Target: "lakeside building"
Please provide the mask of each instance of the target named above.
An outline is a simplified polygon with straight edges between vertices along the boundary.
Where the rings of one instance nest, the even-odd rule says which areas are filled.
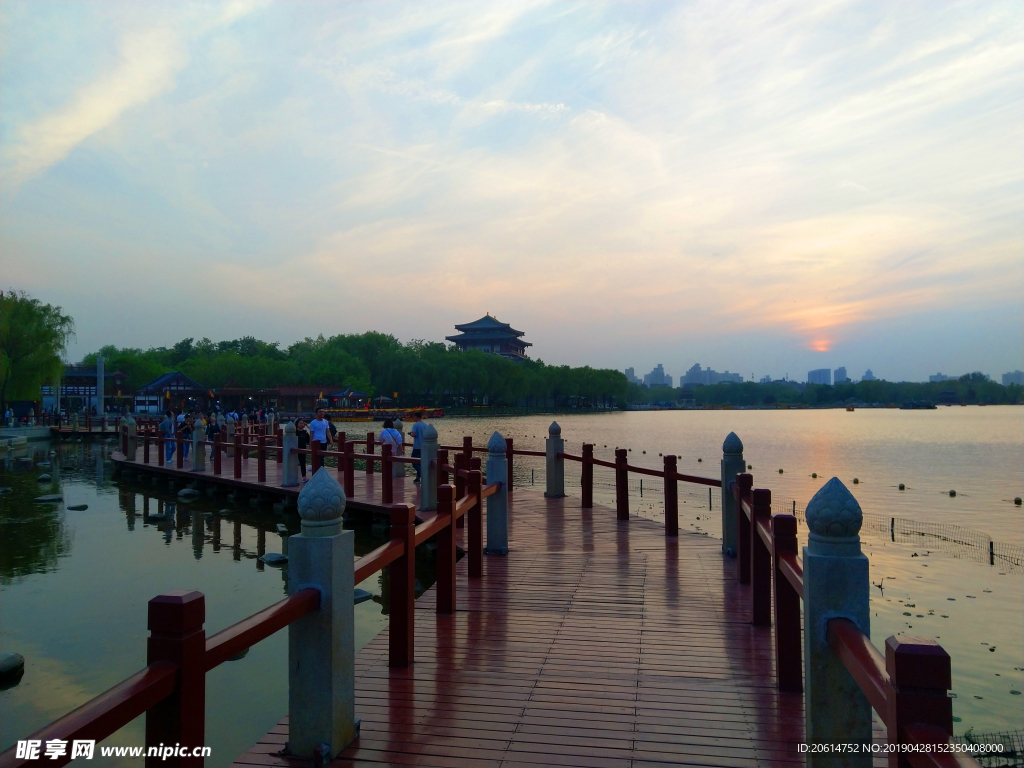
[[[1002,383],[1004,386],[1008,386],[1012,384],[1024,385],[1024,371],[1018,370],[1002,374]]]
[[[943,374],[940,372],[933,375],[929,375],[928,381],[931,383],[936,383],[948,381],[955,380],[959,377],[953,376],[948,376]]]
[[[713,370],[708,367],[702,370],[699,363],[695,363],[686,373],[681,379],[680,384],[703,385],[713,385],[721,383],[742,383],[743,380],[741,375],[737,373],[731,373],[727,370],[721,373]]]
[[[833,384],[852,383],[847,373],[847,370],[845,366],[836,368],[833,374]]]
[[[474,322],[454,326],[459,334],[446,337],[446,340],[452,342],[464,352],[473,349],[492,354],[497,354],[510,360],[522,361],[527,359],[526,348],[533,345],[520,339],[525,333],[512,328],[509,323],[503,323],[488,314]]]
[[[867,369],[863,377],[862,376],[862,381],[872,381],[877,380],[871,369]]]
[[[96,413],[102,413],[105,407],[117,407],[123,404],[130,404],[131,396],[123,393],[123,387],[126,376],[120,371],[103,371],[104,384],[102,398],[97,396],[97,365],[79,365],[65,365],[60,386],[60,408],[68,412],[83,410],[90,411],[95,408]],[[43,410],[51,410],[56,406],[53,385],[42,385],[41,390],[41,405]]]
[[[825,368],[823,369],[817,369],[809,371],[807,375],[807,383],[810,384],[832,385],[832,373],[831,369]]]
[[[660,386],[673,387],[673,377],[664,372],[663,364],[658,363],[652,371],[643,377],[643,384],[649,387]]]
[[[168,409],[180,410],[192,407],[197,404],[204,408],[209,408],[214,404],[215,399],[212,391],[178,371],[173,371],[161,375],[138,389],[134,397],[134,410],[138,413],[158,414]]]

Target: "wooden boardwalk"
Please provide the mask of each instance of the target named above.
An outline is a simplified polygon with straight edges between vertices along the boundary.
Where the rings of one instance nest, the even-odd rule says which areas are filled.
[[[719,540],[686,532],[667,540],[662,524],[636,516],[619,523],[610,507],[581,510],[578,498],[546,499],[536,491],[516,489],[510,501],[508,557],[485,556],[483,579],[468,581],[466,558],[457,565],[457,612],[452,616],[436,616],[434,588],[416,602],[416,662],[407,669],[389,669],[387,629],[356,655],[356,714],[361,720],[361,736],[331,765],[360,766],[580,766],[635,768],[662,766],[770,766],[803,764],[795,746],[804,739],[802,695],[775,690],[771,629],[750,626],[749,590],[738,587],[735,561],[721,556]],[[222,482],[253,493],[297,493],[299,489],[280,489],[278,464],[267,462],[267,484],[256,484],[256,461],[244,461],[242,482],[232,479],[229,460],[219,481],[209,468],[203,474],[146,464],[137,468]],[[233,766],[308,766],[310,762],[280,755],[287,739],[287,717]],[[378,507],[381,476],[357,473],[355,507]],[[408,478],[394,481],[395,501],[414,501],[418,488]]]

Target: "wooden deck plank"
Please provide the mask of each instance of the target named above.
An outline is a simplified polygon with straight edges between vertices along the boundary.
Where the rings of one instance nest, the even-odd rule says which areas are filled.
[[[509,504],[509,557],[484,557],[482,580],[468,580],[465,559],[457,565],[457,613],[452,616],[435,616],[436,592],[428,589],[415,604],[416,664],[403,670],[387,667],[387,628],[371,641],[356,657],[356,710],[362,721],[361,737],[335,760],[332,766],[407,766],[529,768],[548,765],[620,768],[664,768],[668,766],[771,766],[803,763],[795,748],[803,733],[803,697],[775,690],[772,631],[749,625],[749,594],[738,587],[735,561],[722,557],[718,541],[691,533],[667,540],[659,523],[636,517],[620,523],[606,506],[581,511],[578,499],[548,499],[530,490],[516,489]],[[287,717],[233,765],[292,767],[309,764],[278,755],[287,737]],[[246,492],[292,494],[301,490],[273,488],[281,479],[276,463],[268,462],[268,483],[255,484],[256,461],[244,461],[242,483],[232,480],[230,462],[218,482],[237,484]],[[380,476],[357,473],[354,505],[379,508]],[[395,500],[418,501],[418,487],[409,480],[395,479]],[[164,467],[161,474],[206,479],[212,472],[193,473]]]

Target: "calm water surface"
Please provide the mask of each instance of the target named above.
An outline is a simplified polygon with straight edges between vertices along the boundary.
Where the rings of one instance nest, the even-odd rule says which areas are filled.
[[[206,497],[182,506],[174,525],[147,523],[144,512],[176,499],[173,491],[146,483],[113,480],[101,444],[63,443],[53,458],[45,442],[29,446],[30,468],[0,459],[0,486],[14,487],[14,495],[0,497],[0,572],[3,606],[0,647],[26,656],[26,674],[19,686],[0,693],[0,750],[145,666],[146,601],[166,589],[199,589],[207,595],[207,633],[213,633],[283,597],[286,573],[256,562],[259,551],[282,551],[278,522],[297,532],[298,518]],[[596,443],[598,457],[610,458],[616,446],[628,447],[632,464],[660,467],[659,453],[677,453],[681,472],[717,477],[722,441],[730,430],[741,436],[757,487],[771,487],[776,511],[802,510],[810,496],[833,474],[847,483],[868,515],[964,526],[1018,547],[1024,539],[1021,510],[1012,503],[1024,484],[1022,463],[1024,407],[971,407],[919,412],[894,410],[649,412],[557,416],[568,451],[577,451],[584,440]],[[990,732],[1022,727],[1024,680],[1024,580],[1019,569],[989,566],[969,553],[927,547],[928,542],[891,542],[887,530],[864,530],[862,539],[872,567],[872,638],[879,647],[888,635],[900,632],[938,638],[953,658],[956,731]],[[223,665],[208,675],[207,742],[213,749],[212,767],[228,764],[278,721],[287,710],[286,634],[280,633],[253,648],[245,659]],[[466,433],[482,445],[495,429],[514,438],[518,448],[542,450],[550,415],[494,419],[445,418],[434,421],[443,443],[458,444]],[[704,488],[680,484],[681,526],[692,535],[721,536],[720,497]],[[357,645],[362,646],[387,623],[379,575],[360,586],[374,593],[374,600],[357,606]],[[659,519],[661,486],[652,478],[631,481],[631,509]],[[544,487],[543,459],[516,458],[516,485]],[[72,513],[59,504],[33,505],[32,497],[60,489],[67,505],[88,503],[88,511]],[[141,718],[108,740],[111,745],[143,744]],[[597,469],[595,496],[600,503],[612,503],[611,473]],[[386,532],[357,529],[357,551],[368,551]],[[417,563],[422,587],[432,583],[432,562]],[[351,423],[338,425],[353,437],[379,425]],[[567,493],[578,494],[578,469],[567,467]],[[54,474],[51,484],[36,481],[43,470]],[[49,459],[52,468],[34,466]]]

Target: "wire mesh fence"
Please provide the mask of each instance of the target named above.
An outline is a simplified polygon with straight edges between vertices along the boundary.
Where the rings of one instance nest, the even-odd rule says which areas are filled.
[[[1018,730],[984,733],[974,733],[972,728],[957,740],[961,743],[967,745],[983,745],[988,746],[997,745],[1003,748],[1001,752],[983,754],[979,752],[973,754],[979,763],[986,768],[1024,768],[1024,731]]]

